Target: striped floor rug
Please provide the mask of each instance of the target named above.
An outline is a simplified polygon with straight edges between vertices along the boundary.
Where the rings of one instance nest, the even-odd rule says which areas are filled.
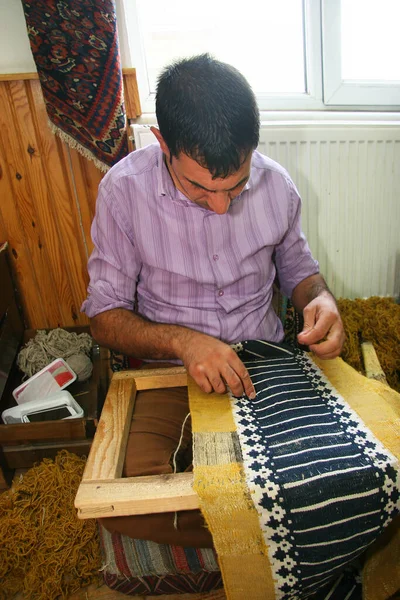
[[[352,565],[379,536],[399,511],[399,499],[398,432],[390,430],[390,420],[383,426],[385,407],[381,406],[379,420],[371,407],[377,399],[355,371],[356,383],[349,377],[349,393],[346,401],[309,355],[286,346],[250,341],[235,345],[235,349],[248,368],[257,393],[256,399],[201,394],[193,382],[188,385],[194,437],[195,488],[201,502],[201,507],[213,536],[224,580],[228,600],[286,600],[359,597],[361,586],[357,581],[344,596],[337,595],[347,576],[344,569]],[[336,359],[329,368],[343,361]]]

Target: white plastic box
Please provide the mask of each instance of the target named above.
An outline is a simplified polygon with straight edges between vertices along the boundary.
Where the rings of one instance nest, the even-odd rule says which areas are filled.
[[[84,416],[84,411],[69,392],[62,391],[40,400],[31,401],[8,409],[2,412],[2,419],[5,424],[40,422],[46,422],[54,420],[79,418]]]

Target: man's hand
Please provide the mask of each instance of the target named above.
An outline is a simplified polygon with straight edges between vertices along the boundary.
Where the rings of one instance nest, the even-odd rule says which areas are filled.
[[[240,396],[244,393],[252,400],[255,396],[255,390],[247,370],[233,349],[226,344],[212,337],[181,326],[153,323],[146,320],[130,311],[123,309],[113,309],[95,316],[91,321],[91,331],[94,338],[100,344],[131,356],[165,360],[178,357],[184,364],[188,372],[202,389],[207,393],[214,391],[218,393],[224,393],[228,385],[234,395]]]
[[[340,355],[345,339],[345,336],[342,321],[335,301],[332,295],[328,292],[324,291],[305,306],[303,310],[304,326],[302,332],[298,334],[298,340],[300,344],[309,346],[310,350],[322,359],[332,359]]]
[[[240,396],[244,393],[251,399],[255,399],[255,390],[250,378],[248,371],[233,349],[224,343],[207,335],[192,331],[187,336],[186,342],[177,352],[188,372],[204,392],[209,393],[214,391],[221,394],[225,393],[227,385],[235,396]]]

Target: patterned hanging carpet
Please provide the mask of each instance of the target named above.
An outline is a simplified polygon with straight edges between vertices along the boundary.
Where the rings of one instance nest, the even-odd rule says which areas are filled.
[[[117,31],[115,4],[113,0],[70,0],[66,3],[55,0],[22,0],[33,57],[36,64],[52,130],[72,147],[94,162],[99,169],[105,171],[128,153],[122,77]]]
[[[200,498],[201,508],[214,538],[228,600],[248,600],[316,598],[335,580],[343,579],[343,570],[354,563],[381,535],[399,512],[399,470],[400,442],[398,431],[400,412],[400,395],[381,383],[368,380],[339,359],[316,364],[307,353],[261,342],[243,342],[236,349],[249,370],[257,392],[256,400],[202,394],[194,384],[190,384],[189,392],[194,438],[195,490]],[[382,590],[377,563],[369,561],[364,571],[364,599],[387,599],[400,588],[400,566],[390,559],[395,558],[399,541],[391,537],[388,569],[391,575]]]

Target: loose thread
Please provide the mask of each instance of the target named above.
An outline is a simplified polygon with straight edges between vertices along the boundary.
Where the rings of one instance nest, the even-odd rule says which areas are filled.
[[[186,416],[183,422],[181,430],[181,433],[178,445],[174,453],[173,458],[173,471],[175,475],[176,473],[177,468],[176,461],[177,455],[180,449],[183,439],[184,431],[187,420],[190,415],[190,411]],[[177,531],[178,527],[178,514],[179,513],[175,512],[174,519],[174,527]]]

